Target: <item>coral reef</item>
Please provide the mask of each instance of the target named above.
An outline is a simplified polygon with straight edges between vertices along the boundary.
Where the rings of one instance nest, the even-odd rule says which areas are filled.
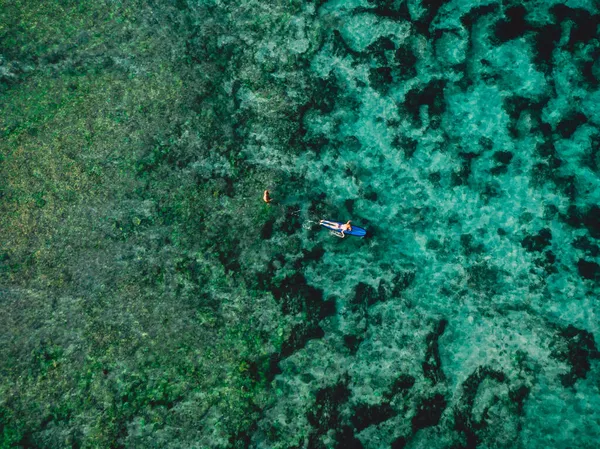
[[[422,0],[238,1],[207,0],[52,2],[13,0],[0,9],[0,448],[114,448],[147,447],[231,449],[472,448],[595,448],[600,437],[598,322],[600,266],[599,98],[600,12],[595,2],[438,2]],[[367,239],[335,238],[314,224],[320,218],[348,221],[368,229]],[[261,195],[268,187],[274,202],[265,205]]]

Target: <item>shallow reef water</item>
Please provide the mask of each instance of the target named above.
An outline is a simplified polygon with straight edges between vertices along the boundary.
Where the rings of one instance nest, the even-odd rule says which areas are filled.
[[[33,25],[36,12],[8,11],[7,43],[0,45],[0,98],[7,105],[1,122],[2,227],[7,235],[0,252],[0,309],[7,318],[0,328],[0,447],[128,447],[292,449],[390,449],[597,448],[600,437],[599,313],[600,249],[600,6],[594,1],[347,0],[240,2],[178,0],[161,4],[101,2],[92,10],[72,4],[70,25],[57,35]],[[318,226],[318,219],[348,221],[369,231],[366,238],[338,238]],[[268,206],[260,201],[266,187],[274,199]]]
[[[310,71],[320,81],[319,102],[304,114],[305,141],[315,145],[297,157],[295,168],[308,181],[304,196],[314,200],[300,204],[306,216],[350,220],[371,232],[366,240],[338,239],[324,232],[302,231],[305,250],[322,249],[322,257],[304,269],[305,281],[336,302],[335,313],[318,322],[322,332],[280,363],[281,372],[274,380],[278,399],[260,422],[253,447],[475,448],[554,447],[593,448],[600,439],[598,356],[598,263],[594,233],[598,233],[599,172],[590,164],[599,148],[598,84],[599,76],[598,5],[544,2],[513,3],[329,1],[315,11],[319,18],[334,23],[311,60]]]

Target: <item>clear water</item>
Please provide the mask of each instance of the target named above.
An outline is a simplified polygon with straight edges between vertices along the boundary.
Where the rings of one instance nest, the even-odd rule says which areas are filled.
[[[183,1],[131,2],[10,2],[0,8],[0,106],[0,187],[0,448],[99,448],[322,449],[597,448],[600,440],[599,314],[600,246],[600,69],[599,6],[594,0],[512,2],[406,0],[254,1]],[[349,221],[368,230],[367,238],[338,238],[316,224],[319,219]],[[260,200],[268,187],[275,201],[268,206]]]
[[[576,20],[571,9],[540,2],[511,5],[454,1],[442,4],[428,27],[422,24],[434,8],[414,2],[329,2],[317,9],[317,19],[336,22],[311,60],[312,74],[328,83],[322,94],[328,106],[311,108],[304,117],[307,141],[319,141],[316,149],[299,154],[292,170],[308,180],[307,197],[325,196],[316,203],[317,216],[343,221],[350,219],[373,234],[365,240],[337,239],[324,232],[304,231],[303,248],[323,248],[324,256],[303,271],[308,283],[336,301],[336,313],[319,322],[324,334],[280,362],[282,373],[275,378],[278,400],[261,421],[252,447],[481,448],[595,447],[600,438],[598,422],[598,353],[592,339],[598,332],[598,246],[598,196],[600,192],[596,161],[598,149],[598,34],[593,32],[578,40],[598,10],[589,3],[568,6],[578,9]],[[399,12],[397,18],[384,17],[383,8]],[[540,33],[551,29],[556,43]]]

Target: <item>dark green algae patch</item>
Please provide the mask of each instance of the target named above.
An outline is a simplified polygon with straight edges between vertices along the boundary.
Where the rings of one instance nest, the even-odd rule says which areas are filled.
[[[118,448],[141,447],[254,448],[363,448],[594,447],[600,437],[597,331],[599,263],[598,150],[598,9],[592,4],[485,4],[389,1],[229,3],[179,0],[148,4],[144,2],[4,2],[0,12],[0,448]],[[369,239],[337,239],[309,228],[308,219],[348,217],[369,230]],[[277,201],[265,206],[260,197],[268,187]]]
[[[0,13],[0,229],[2,234],[0,256],[0,447],[244,447],[269,400],[270,382],[292,328],[272,291],[256,280],[266,269],[259,230],[272,219],[277,233],[287,225],[277,208],[264,207],[260,194],[267,183],[284,183],[281,171],[251,163],[243,150],[257,127],[275,148],[293,150],[288,140],[298,126],[293,112],[308,101],[313,92],[299,68],[305,63],[302,56],[274,62],[277,54],[256,62],[256,47],[273,26],[288,27],[288,17],[302,8],[299,4],[263,5],[251,3],[234,8],[234,15],[225,6],[177,1],[152,6],[144,2],[53,2],[43,5],[17,1],[3,3]],[[265,111],[239,103],[241,89],[253,90],[269,102]],[[297,240],[281,241],[278,249],[288,255],[301,254]]]

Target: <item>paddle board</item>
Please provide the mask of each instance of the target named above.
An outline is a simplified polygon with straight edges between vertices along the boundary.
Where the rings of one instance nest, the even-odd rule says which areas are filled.
[[[366,230],[355,225],[351,224],[351,231],[344,231],[344,235],[350,235],[359,237],[363,237],[367,234]],[[341,223],[332,221],[327,221],[319,224],[326,228],[338,232],[342,232],[339,228],[334,225],[342,226],[345,223]],[[332,224],[329,223],[334,223]]]

